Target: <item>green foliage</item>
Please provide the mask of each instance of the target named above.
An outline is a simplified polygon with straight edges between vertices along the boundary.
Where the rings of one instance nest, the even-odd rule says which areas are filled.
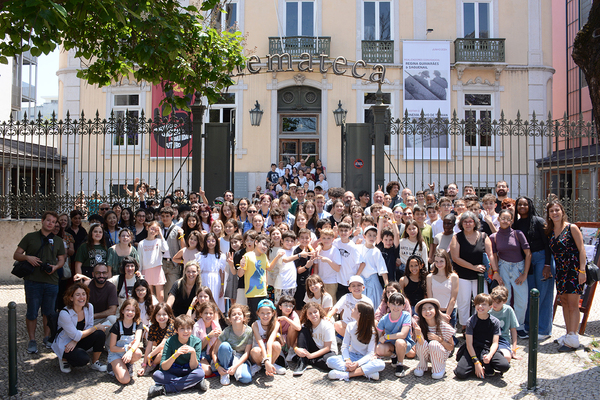
[[[207,97],[210,103],[216,101],[223,90],[234,83],[229,73],[244,62],[241,32],[222,32],[210,26],[201,15],[220,7],[220,0],[202,0],[201,11],[192,6],[182,8],[176,0],[0,0],[0,37],[5,37],[6,41],[0,41],[0,63],[7,63],[7,58],[29,51],[34,56],[51,53],[61,42],[66,50],[75,49],[77,57],[81,57],[86,68],[79,70],[77,76],[91,84],[106,86],[123,77],[132,74],[136,80],[162,85],[166,94],[174,90],[176,94],[168,97],[163,103],[168,110],[174,107],[188,109],[185,96],[197,94]]]

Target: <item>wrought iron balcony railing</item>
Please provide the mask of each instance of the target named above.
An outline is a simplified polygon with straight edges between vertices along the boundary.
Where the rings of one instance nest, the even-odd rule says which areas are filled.
[[[394,41],[390,40],[382,40],[378,41],[366,40],[362,40],[362,60],[369,63],[394,63]]]
[[[454,43],[455,45],[455,62],[476,62],[501,63],[505,62],[505,39],[491,39],[469,38],[457,38]]]
[[[285,37],[269,37],[269,54],[277,54],[288,53],[293,57],[298,57],[303,53],[307,53],[314,55],[324,54],[329,55],[330,53],[330,49],[331,37],[291,36]]]

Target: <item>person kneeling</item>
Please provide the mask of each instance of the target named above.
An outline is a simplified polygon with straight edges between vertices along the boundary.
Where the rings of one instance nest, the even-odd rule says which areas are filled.
[[[156,384],[149,388],[148,399],[169,393],[181,392],[186,389],[192,388],[196,388],[203,392],[208,389],[208,385],[204,377],[204,373],[203,369],[199,367],[202,354],[202,341],[198,338],[192,335],[194,323],[193,319],[189,316],[185,315],[180,315],[175,319],[174,323],[177,335],[170,337],[165,344],[162,354],[162,360],[159,369],[152,375]]]
[[[128,384],[131,379],[133,364],[142,357],[142,353],[139,348],[142,340],[143,326],[140,320],[140,310],[138,302],[135,299],[131,298],[124,301],[120,310],[120,315],[117,321],[111,328],[109,342],[108,362],[114,375],[121,384]]]
[[[391,357],[396,359],[396,368],[395,375],[398,377],[404,377],[408,368],[403,365],[404,359],[406,354],[415,344],[411,337],[411,325],[412,321],[411,316],[408,312],[404,311],[405,299],[404,295],[400,293],[394,293],[388,298],[389,313],[382,317],[377,326],[380,336],[379,343],[376,348],[376,354],[381,357]]]

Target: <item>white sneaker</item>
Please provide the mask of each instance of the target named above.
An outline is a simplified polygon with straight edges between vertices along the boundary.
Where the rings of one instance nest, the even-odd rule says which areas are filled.
[[[64,360],[59,359],[59,365],[61,372],[66,373],[70,373],[71,371],[70,365],[69,365],[67,361],[62,361]]]
[[[422,377],[424,374],[424,370],[418,369],[418,368],[414,370],[413,373],[416,377]]]
[[[274,364],[274,367],[277,375],[285,375],[286,373],[286,368],[278,365],[276,364]]]
[[[295,356],[296,358],[296,353],[292,350],[290,350],[287,355],[285,359],[287,362],[291,362],[292,361]]]
[[[334,380],[344,380],[348,381],[349,380],[349,376],[348,372],[341,371],[335,370],[331,370],[328,374],[329,379]]]
[[[366,377],[369,378],[371,380],[375,380],[375,381],[379,380],[380,377],[378,372],[376,372]]]
[[[557,343],[562,346],[562,344],[563,346],[567,335],[566,334],[561,336],[556,339],[555,338],[555,343]]]
[[[251,375],[253,376],[261,370],[261,366],[256,364],[253,364],[250,369]]]
[[[432,378],[435,379],[442,379],[444,377],[445,373],[445,371],[443,371],[439,373],[432,373]]]
[[[548,335],[538,334],[538,341],[544,341],[550,338],[551,336],[552,335]]]
[[[221,376],[220,381],[221,385],[226,386],[230,384],[230,378],[229,374],[225,374]]]
[[[91,369],[92,369],[99,372],[107,372],[107,366],[100,363],[100,361],[96,361],[90,365]]]

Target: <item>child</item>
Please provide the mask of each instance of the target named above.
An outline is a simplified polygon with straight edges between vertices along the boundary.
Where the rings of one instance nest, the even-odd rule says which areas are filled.
[[[345,331],[344,338],[341,349],[342,355],[330,357],[327,361],[327,366],[332,369],[327,376],[331,379],[348,380],[350,377],[365,376],[370,379],[379,380],[379,372],[386,368],[383,361],[375,357],[375,352],[378,336],[374,321],[374,312],[372,304],[360,301],[353,307],[351,317],[354,321],[349,323]]]
[[[489,294],[481,293],[476,296],[474,300],[476,314],[470,317],[467,323],[465,332],[466,338],[466,343],[462,345],[457,354],[458,363],[454,371],[455,374],[458,379],[464,379],[473,373],[478,377],[483,379],[486,376],[493,376],[496,370],[503,373],[509,370],[510,366],[507,360],[501,353],[497,352],[501,330],[500,321],[495,317],[489,314],[492,304],[492,299]]]
[[[197,260],[200,266],[201,276],[202,283],[210,288],[213,294],[217,296],[216,303],[222,313],[225,309],[224,298],[224,293],[226,258],[220,251],[219,241],[215,233],[209,232],[204,239],[203,249],[200,255],[197,255]]]
[[[375,319],[377,324],[386,314],[390,312],[390,309],[388,305],[388,301],[390,297],[393,293],[399,293],[403,290],[399,282],[390,281],[388,283],[383,291],[382,297],[379,306],[375,312]],[[409,302],[405,297],[405,301],[403,311],[409,312],[409,315],[413,313]]]
[[[406,276],[402,277],[399,283],[402,288],[402,291],[409,300],[411,305],[416,304],[425,297],[427,290],[427,272],[424,261],[417,255],[411,255],[408,259],[408,270]],[[415,311],[413,307],[412,311],[413,316]]]
[[[227,261],[228,267],[225,279],[225,290],[224,297],[230,300],[233,305],[237,300],[238,283],[239,279],[237,275],[237,270],[233,261],[235,254],[242,248],[243,238],[241,234],[236,232],[230,237],[230,247],[227,256]],[[226,228],[227,230],[227,223]]]
[[[196,260],[196,256],[202,251],[203,240],[199,231],[191,231],[185,240],[186,242],[186,247],[180,249],[172,259],[174,263],[186,265],[188,262]]]
[[[217,317],[218,314],[214,303],[210,302],[204,302],[199,308],[199,315],[200,317],[193,327],[193,335],[199,338],[202,342],[202,357],[200,362],[205,375],[208,376],[212,374],[210,363],[214,349],[215,342],[221,333],[221,329]]]
[[[246,305],[247,301],[245,295],[245,279],[239,279],[244,274],[240,275],[241,263],[243,258],[246,253],[254,250],[254,246],[255,240],[259,233],[251,230],[243,234],[242,247],[238,251],[234,253],[232,258],[228,261],[230,264],[230,268],[233,273],[235,270],[236,279],[238,283],[236,287],[236,302],[242,304]]]
[[[399,243],[400,263],[401,261],[400,270],[402,274],[404,274],[407,266],[408,257],[412,255],[419,255],[423,261],[428,261],[428,249],[426,244],[421,235],[421,231],[417,224],[414,220],[407,220],[406,226]]]
[[[302,314],[300,320],[303,325],[298,337],[297,345],[294,349],[295,354],[299,357],[298,363],[293,372],[293,376],[301,376],[309,364],[310,364],[322,370],[328,370],[327,365],[327,359],[338,354],[335,329],[332,323],[326,319],[326,311],[317,303],[306,303],[302,310]]]
[[[430,255],[430,260],[433,261],[432,259],[437,249],[442,249],[449,253],[450,251],[450,246],[452,239],[454,235],[454,228],[456,224],[456,216],[450,213],[444,217],[442,221],[443,231],[435,235],[433,244],[432,249],[434,253]]]
[[[433,237],[431,227],[425,223],[426,215],[425,211],[421,206],[415,205],[413,209],[413,213],[414,219],[421,231],[421,235],[427,246],[429,250],[433,241]]]
[[[246,253],[242,258],[240,262],[240,268],[238,271],[238,277],[244,277],[245,292],[244,293],[247,303],[252,313],[258,311],[258,305],[262,300],[266,299],[267,294],[266,271],[269,266],[269,261],[266,255],[269,245],[269,238],[265,235],[259,234],[254,241],[254,250]]]
[[[283,247],[282,232],[277,227],[271,226],[268,230],[270,241],[270,245],[268,253],[268,256],[271,261],[270,265],[267,269],[268,298],[273,301],[275,301],[275,284],[279,276],[279,272],[282,265],[282,261],[279,257],[276,262],[275,258],[279,251]]]
[[[419,317],[418,324],[414,329],[416,341],[415,349],[420,362],[414,371],[414,375],[418,377],[422,376],[427,369],[427,363],[430,361],[432,365],[432,379],[442,379],[445,373],[446,361],[454,347],[453,337],[455,330],[443,320],[443,316],[440,311],[440,304],[436,299],[428,298],[420,301],[415,308]]]
[[[148,227],[148,234],[147,238],[139,242],[138,248],[140,255],[140,269],[143,275],[153,290],[155,295],[159,302],[164,302],[164,286],[166,282],[166,277],[162,267],[162,263],[163,253],[168,252],[169,250],[167,243],[163,237],[159,223],[153,220]]]
[[[401,293],[394,293],[389,297],[388,304],[390,312],[380,319],[377,326],[380,336],[379,343],[376,348],[376,354],[381,357],[392,357],[392,365],[396,366],[395,376],[399,377],[405,377],[408,367],[403,365],[404,358],[407,352],[411,350],[415,343],[411,336],[411,314],[403,310],[406,302],[404,297]]]
[[[139,306],[136,300],[131,298],[124,301],[120,309],[120,314],[117,321],[110,330],[109,349],[107,361],[111,365],[113,374],[121,384],[127,384],[131,381],[130,369],[134,363],[142,357],[142,353],[139,348],[142,340],[143,326],[139,320],[140,312]]]
[[[350,278],[348,289],[350,293],[348,293],[341,297],[338,301],[328,313],[327,316],[330,320],[335,314],[341,313],[342,317],[341,320],[335,322],[334,325],[336,331],[340,336],[344,335],[348,324],[354,321],[352,315],[352,311],[355,305],[360,301],[362,301],[373,306],[373,304],[369,297],[365,296],[363,292],[365,288],[363,277],[356,275]]]
[[[142,376],[156,368],[160,363],[163,349],[167,339],[176,334],[175,329],[173,324],[174,318],[171,308],[167,303],[159,303],[154,308],[151,319],[151,323],[148,334],[148,340],[145,351],[144,360],[138,373],[139,376]]]
[[[388,282],[387,268],[379,249],[374,246],[377,236],[377,228],[373,226],[369,226],[364,233],[365,243],[362,247],[362,262],[357,272],[357,274],[362,276],[365,282],[366,289],[365,293],[371,300],[372,304],[376,303],[380,300],[383,290],[379,280],[378,276],[382,276],[385,286]]]
[[[301,328],[300,319],[295,310],[295,299],[291,296],[284,295],[279,300],[277,306],[278,322],[279,320],[281,337],[288,354],[287,361],[290,361],[295,354],[292,349],[296,346],[297,335]]]
[[[341,258],[339,250],[333,247],[333,243],[336,235],[332,229],[322,229],[320,238],[322,245],[317,257],[319,275],[323,281],[325,290],[331,297],[334,303],[336,301],[337,287],[337,276],[340,270],[341,264]]]
[[[158,303],[157,299],[151,294],[150,286],[148,285],[147,281],[143,280],[139,280],[134,284],[132,292],[132,296],[138,303],[140,310],[140,320],[146,330],[147,330],[150,325],[150,318],[153,313],[154,306]]]
[[[330,294],[325,291],[324,284],[322,280],[319,275],[313,274],[307,278],[306,283],[306,295],[304,299],[305,304],[310,302],[314,303],[318,303],[325,311],[327,314],[333,305],[333,300]]]
[[[186,315],[181,315],[175,318],[174,324],[177,334],[167,339],[162,354],[160,369],[154,372],[153,377],[155,384],[150,387],[147,398],[152,398],[169,393],[176,393],[191,388],[195,388],[204,393],[208,389],[208,385],[204,377],[204,371],[199,366],[201,358],[202,347],[202,343],[200,339],[192,335],[192,331],[194,323],[193,319]]]
[[[215,220],[212,224],[210,230],[210,232],[214,233],[219,240],[224,236],[224,226],[223,222],[219,220]]]
[[[508,289],[504,286],[497,286],[492,290],[491,297],[493,302],[492,305],[492,310],[489,311],[490,315],[495,317],[501,322],[501,332],[498,349],[509,363],[512,358],[521,359],[521,357],[516,354],[517,346],[517,329],[519,326],[516,315],[512,308],[506,304],[509,296]]]
[[[440,249],[435,252],[434,262],[432,265],[432,273],[427,275],[427,298],[436,298],[439,302],[443,320],[448,323],[454,328],[456,323],[456,300],[458,295],[459,279],[457,274],[453,271],[452,264],[449,253],[446,250]]]
[[[444,196],[439,199],[437,204],[438,208],[439,218],[438,220],[431,224],[432,228],[432,234],[435,238],[435,236],[443,231],[443,226],[442,221],[446,215],[451,214],[452,208],[452,200],[449,198]]]
[[[253,346],[250,352],[251,359],[256,364],[252,367],[253,375],[260,369],[260,365],[264,365],[266,375],[271,376],[275,374],[284,375],[286,371],[285,368],[274,363],[274,360],[278,359],[282,349],[281,343],[278,339],[280,326],[274,305],[270,300],[264,299],[257,304],[257,313],[258,319],[252,324],[253,336]]]
[[[274,282],[275,294],[275,299],[278,303],[282,296],[294,296],[296,291],[297,281],[297,270],[294,261],[300,255],[294,255],[293,245],[295,244],[296,236],[293,231],[288,231],[281,234],[282,249],[279,249],[275,256],[272,260],[269,267],[269,272],[273,272],[273,270],[278,269],[278,273]],[[280,230],[274,229],[278,232]]]
[[[222,253],[226,254],[229,252],[231,237],[236,233],[238,229],[238,225],[234,219],[228,219],[224,224],[224,235],[220,239],[220,248]]]
[[[297,272],[297,288],[294,296],[296,300],[296,306],[300,309],[304,306],[305,286],[307,277],[312,273],[318,273],[318,269],[315,267],[313,272],[313,267],[316,255],[315,251],[311,246],[311,232],[305,228],[299,229],[298,237],[299,245],[293,250],[293,255],[298,257],[294,261]]]
[[[336,296],[338,300],[348,293],[349,287],[349,280],[352,276],[357,275],[358,267],[362,261],[361,248],[349,239],[352,233],[352,227],[348,224],[342,223],[338,225],[338,230],[339,238],[335,239],[333,245],[337,248],[340,253],[341,259],[341,264],[339,273],[337,275],[337,282],[338,284]]]
[[[252,328],[247,325],[249,314],[249,310],[247,306],[238,304],[233,304],[229,310],[228,314],[231,325],[225,328],[218,338],[213,347],[218,350],[213,352],[212,356],[214,364],[221,377],[220,379],[221,385],[226,386],[230,384],[230,376],[232,376],[241,383],[247,384],[251,382],[252,378],[250,371],[249,355],[252,344]]]
[[[432,226],[439,218],[438,212],[438,208],[436,204],[430,204],[425,206],[427,213],[427,218],[425,222],[429,225]]]
[[[380,251],[385,262],[388,276],[388,281],[395,281],[399,280],[401,276],[397,276],[397,261],[399,258],[399,232],[396,224],[391,222],[390,216],[386,214],[386,217],[380,217],[380,222],[378,225],[378,242],[376,246]],[[386,228],[391,225],[391,229]]]
[[[493,194],[489,193],[482,197],[483,212],[484,218],[487,223],[487,218],[490,217],[493,225],[497,231],[500,227],[498,219],[499,215],[496,210],[497,205],[496,198]]]

